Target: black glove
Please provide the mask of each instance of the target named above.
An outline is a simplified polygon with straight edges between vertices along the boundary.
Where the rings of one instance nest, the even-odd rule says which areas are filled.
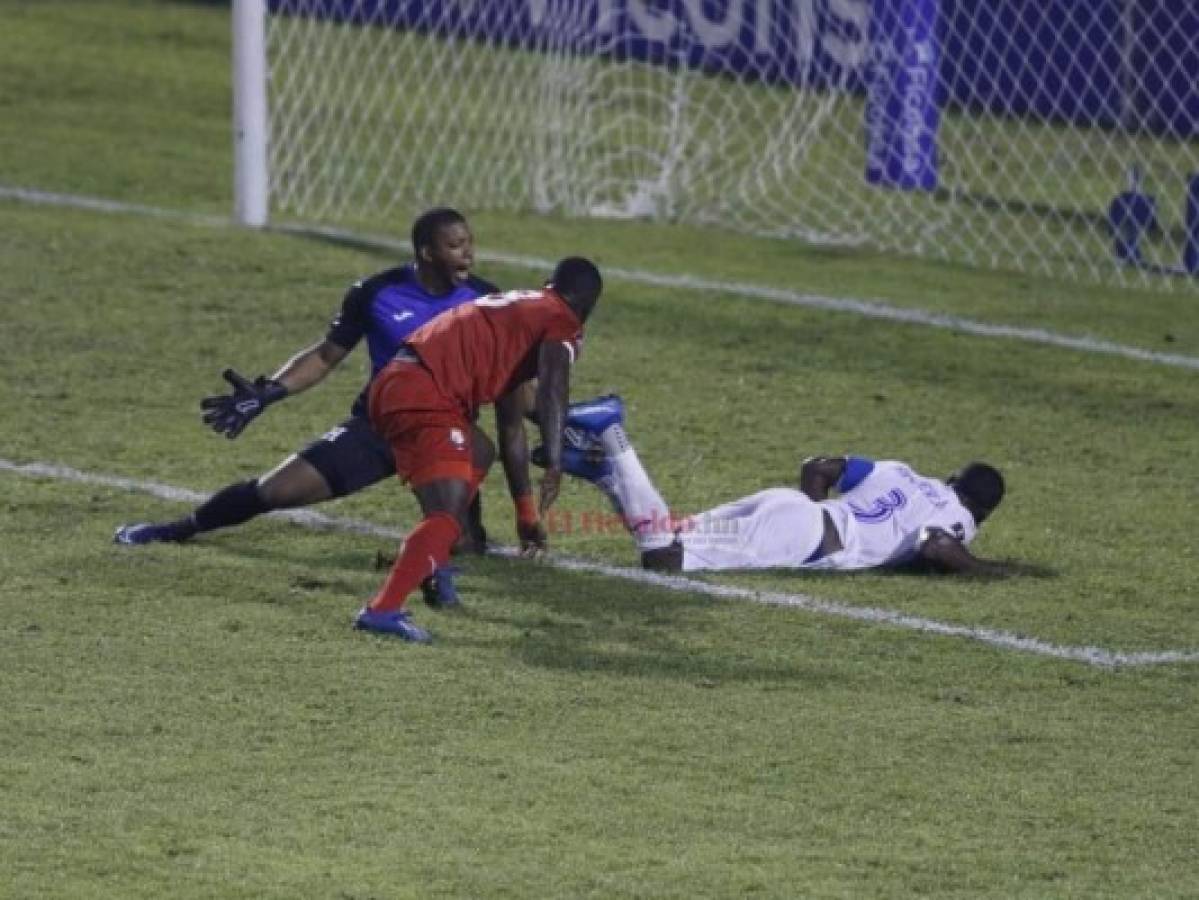
[[[203,421],[218,433],[222,433],[229,439],[236,438],[254,418],[261,414],[267,406],[284,398],[287,394],[287,389],[276,381],[260,376],[252,383],[232,369],[225,369],[222,376],[233,388],[233,394],[204,397],[200,404],[203,411]]]

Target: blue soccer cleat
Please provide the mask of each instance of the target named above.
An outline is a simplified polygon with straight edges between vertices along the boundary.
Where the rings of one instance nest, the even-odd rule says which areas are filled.
[[[190,535],[181,534],[176,524],[135,523],[121,525],[116,529],[113,539],[115,543],[122,545],[143,545],[158,542],[181,542],[187,539]]]
[[[603,450],[597,443],[585,448],[577,446],[570,438],[568,434],[564,434],[564,439],[561,459],[563,473],[592,482],[598,482],[612,475],[612,467],[603,454]],[[530,452],[530,462],[544,469],[547,461],[544,447],[539,445]]]
[[[396,636],[406,641],[416,643],[429,643],[433,640],[430,633],[413,623],[408,612],[402,609],[393,611],[375,612],[364,606],[358,613],[354,622],[355,628],[376,633]]]
[[[624,422],[624,404],[622,398],[614,393],[589,400],[572,404],[568,407],[565,424],[567,432],[577,429],[596,441],[608,427]]]
[[[420,586],[425,603],[431,608],[449,611],[457,611],[462,610],[463,606],[457,593],[453,577],[462,571],[457,567],[451,566],[442,566],[435,569],[433,574],[422,581]]]
[[[610,427],[624,424],[624,403],[618,395],[612,394],[573,404],[568,407],[563,434],[562,467],[565,473],[595,483],[607,478],[612,474],[612,467],[605,457],[600,436]],[[539,446],[531,452],[531,461],[536,465],[545,468],[545,449]]]
[[[562,453],[562,471],[578,478],[595,483],[612,476],[612,466],[604,456],[602,449],[581,450],[576,448],[564,446]]]

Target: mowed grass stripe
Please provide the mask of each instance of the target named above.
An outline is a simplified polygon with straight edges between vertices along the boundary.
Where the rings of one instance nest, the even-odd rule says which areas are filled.
[[[1171,367],[1199,370],[1199,357],[1156,351],[1091,337],[1062,334],[1044,329],[994,324],[925,310],[899,307],[877,300],[819,295],[748,282],[715,280],[674,273],[663,273],[605,265],[605,277],[647,286],[715,293],[958,332],[981,337],[1007,339],[1088,353],[1114,356]],[[51,192],[16,186],[0,185],[0,198],[40,205],[61,206],[99,212],[169,218],[214,227],[234,226],[228,218],[86,196]],[[370,250],[406,253],[411,249],[406,241],[330,227],[298,223],[280,223],[269,228],[274,231],[320,238]],[[478,260],[546,273],[553,269],[554,259],[491,251],[478,251]]]

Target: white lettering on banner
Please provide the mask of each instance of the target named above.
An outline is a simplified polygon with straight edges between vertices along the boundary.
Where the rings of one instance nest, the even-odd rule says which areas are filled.
[[[868,85],[868,96],[865,116],[868,137],[867,150],[867,169],[874,177],[885,178],[888,149],[889,117],[888,104],[892,79],[891,67],[896,64],[897,50],[890,40],[879,40],[873,45]]]
[[[829,0],[829,14],[843,22],[853,26],[857,38],[847,39],[831,31],[822,37],[823,49],[842,68],[848,70],[858,70],[866,60],[869,46],[868,33],[871,9],[869,0]]]
[[[616,14],[615,4],[616,0],[598,0],[597,7],[597,14],[596,29],[598,33],[604,34],[609,33],[615,30]]]
[[[929,93],[932,88],[931,81],[932,65],[936,52],[929,41],[917,41],[912,44],[912,58],[906,65],[906,88],[902,99],[903,105],[901,119],[902,169],[908,177],[918,177],[925,168],[924,156],[919,143],[928,134],[925,118],[929,105]]]
[[[651,40],[665,43],[670,41],[675,36],[679,22],[672,13],[667,10],[655,11],[649,9],[648,0],[629,0],[628,9],[634,23],[644,36]]]
[[[773,23],[773,16],[772,11],[774,4],[773,0],[756,0],[755,11],[755,33],[754,54],[767,55],[772,52],[771,40]]]
[[[723,19],[710,19],[704,9],[704,0],[684,0],[687,13],[694,31],[701,44],[708,49],[721,48],[738,38],[741,29],[743,4],[740,0],[728,0],[726,10]]]
[[[792,21],[793,31],[792,45],[794,58],[800,67],[807,67],[815,56],[818,26],[814,0],[794,0],[792,6],[794,13]],[[776,51],[771,41],[771,36],[768,29],[765,37],[768,54],[774,55]]]
[[[740,43],[747,16],[751,16],[753,54],[788,59],[803,68],[816,57],[818,44],[838,67],[856,71],[866,59],[869,44],[867,32],[871,8],[870,0],[827,0],[826,18],[842,27],[821,29],[817,0],[728,0],[722,14],[709,12],[704,0],[681,0],[683,17],[659,0],[627,0],[626,8],[631,26],[642,36],[655,43],[669,44],[687,26],[699,45],[712,51]],[[594,30],[597,35],[614,33],[618,19],[618,0],[595,0],[594,7],[585,0],[526,0],[531,24],[535,27],[551,27],[571,24]],[[461,7],[472,7],[477,0],[456,0]],[[592,8],[595,14],[594,22],[587,19]]]
[[[589,21],[589,6],[586,0],[573,0],[567,3],[552,4],[552,0],[527,0],[530,24],[534,27],[571,25],[594,31],[596,35],[611,33],[615,27],[616,12],[615,7],[616,0],[596,0],[594,6],[596,14],[594,25]],[[458,0],[459,3],[474,3],[478,0]]]

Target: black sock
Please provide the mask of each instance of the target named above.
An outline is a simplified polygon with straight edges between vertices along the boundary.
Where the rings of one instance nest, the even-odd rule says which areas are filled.
[[[257,489],[256,481],[251,480],[230,485],[215,494],[196,509],[189,517],[174,524],[181,525],[186,522],[192,530],[192,534],[204,532],[223,527],[239,525],[271,509],[262,501]]]
[[[645,551],[641,552],[641,564],[644,569],[669,574],[676,574],[682,572],[684,551],[681,542],[677,536],[670,546]]]
[[[477,490],[468,509],[467,522],[468,529],[472,536],[479,536],[485,541],[486,532],[485,532],[482,520],[481,497]]]
[[[481,554],[486,552],[487,534],[482,522],[481,500],[477,491],[468,510],[462,533],[454,547],[454,554],[465,552]]]

